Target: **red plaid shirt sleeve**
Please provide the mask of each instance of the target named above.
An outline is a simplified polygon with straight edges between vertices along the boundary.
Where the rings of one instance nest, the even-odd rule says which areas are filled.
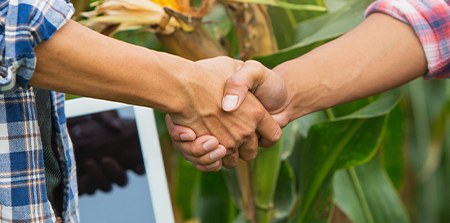
[[[366,17],[375,12],[381,12],[389,15],[412,26],[420,40],[424,50],[428,64],[428,72],[425,77],[425,79],[436,78],[450,78],[450,0],[380,0],[371,4],[366,11]]]

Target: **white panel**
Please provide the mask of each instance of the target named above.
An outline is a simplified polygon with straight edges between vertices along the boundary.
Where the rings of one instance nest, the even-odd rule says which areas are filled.
[[[144,161],[148,182],[153,200],[155,217],[157,223],[175,223],[174,219],[170,197],[161,150],[153,110],[149,108],[134,106],[137,125]]]

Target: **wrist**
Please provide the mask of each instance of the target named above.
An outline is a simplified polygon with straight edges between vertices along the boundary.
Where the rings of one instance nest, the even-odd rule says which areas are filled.
[[[312,69],[317,66],[315,60],[304,58],[298,58],[279,65],[272,70],[282,77],[285,81],[289,94],[288,104],[283,112],[286,119],[290,122],[300,117],[313,112],[326,108],[326,106],[321,104],[324,91],[320,91],[321,85],[320,79],[317,74],[317,69]],[[299,72],[299,68],[301,68],[301,72]]]
[[[142,86],[153,86],[152,88],[147,90],[154,93],[147,93],[143,91],[145,99],[150,106],[149,106],[166,113],[174,115],[178,115],[184,113],[188,104],[191,104],[189,95],[191,95],[189,84],[190,79],[194,78],[195,73],[193,72],[194,66],[194,62],[183,58],[165,53],[157,52],[152,52],[152,56],[146,61],[152,61],[145,64],[146,68],[143,75],[147,81],[153,83],[143,84],[139,84]],[[158,72],[158,78],[146,74]]]

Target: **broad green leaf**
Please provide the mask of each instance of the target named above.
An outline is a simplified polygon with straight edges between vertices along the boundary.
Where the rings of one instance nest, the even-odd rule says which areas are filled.
[[[403,157],[403,153],[405,137],[405,132],[406,124],[404,106],[402,103],[398,103],[396,107],[389,113],[389,117],[387,125],[385,132],[382,146],[380,152],[382,163],[388,175],[396,189],[400,192],[405,175],[405,165]]]
[[[272,24],[273,29],[277,42],[279,49],[283,49],[289,47],[293,45],[297,42],[296,33],[296,27],[298,22],[313,18],[314,17],[328,13],[325,11],[294,11],[290,9],[285,8],[273,7],[269,7],[268,11]],[[295,4],[307,4],[321,6],[325,6],[324,0],[284,0],[285,2],[289,2]]]
[[[305,222],[318,223],[323,223],[330,222],[332,215],[334,204],[333,188],[332,179],[331,175],[322,180],[324,181],[317,190],[314,196],[313,201],[312,207],[313,211],[304,212],[300,211],[296,211],[291,219],[289,219],[289,223]],[[306,215],[300,215],[304,213]]]
[[[225,180],[224,173],[221,171],[217,172],[201,173],[200,196],[201,202],[201,218],[202,222],[209,222],[226,223],[230,222],[235,218],[236,214],[236,208],[229,193],[228,192]]]
[[[414,123],[411,133],[411,140],[409,149],[409,153],[412,167],[416,172],[423,168],[425,161],[427,157],[427,147],[431,141],[431,126],[429,117],[429,113],[427,107],[428,106],[424,87],[425,83],[422,80],[417,79],[408,84],[409,99],[411,106],[410,116],[411,116]]]
[[[339,10],[310,20],[305,21],[297,25],[296,31],[297,33],[297,43],[294,45],[270,55],[264,56],[259,56],[254,58],[270,68],[272,68],[281,63],[298,57],[325,43],[330,41],[336,38],[355,27],[364,20],[364,12],[367,7],[373,0],[350,0],[346,6]]]
[[[287,2],[280,0],[228,0],[226,1],[234,2],[253,3],[265,5],[273,6],[294,10],[298,10],[317,11],[327,11],[326,7],[314,5],[302,4],[295,4]]]
[[[334,204],[333,186],[332,181],[332,177],[330,176],[325,179],[320,187],[317,192],[314,198],[314,202],[312,204],[313,211],[307,212],[303,222],[320,223],[324,223],[328,222],[331,217],[332,211]]]
[[[199,185],[200,177],[200,172],[195,168],[193,164],[187,161],[179,155],[177,178],[177,188],[176,192],[177,202],[181,210],[183,220],[189,220],[195,217],[194,213],[197,211],[197,205],[195,205],[195,188]]]
[[[397,104],[401,97],[402,93],[402,88],[397,88],[392,90],[391,90],[380,95],[375,101],[360,109],[348,115],[340,117],[335,120],[341,120],[357,118],[368,118],[377,117],[389,113]]]
[[[296,186],[295,181],[295,176],[291,166],[287,163],[289,162],[283,161],[280,168],[276,190],[274,198],[274,217],[279,220],[287,218],[293,207],[294,207],[297,200]]]
[[[239,213],[233,221],[233,223],[250,223],[246,220],[245,216],[246,215],[242,212],[240,213]]]
[[[442,171],[443,175],[442,178],[446,180],[440,184],[443,185],[443,186],[439,192],[444,192],[441,194],[445,194],[443,205],[441,205],[441,211],[444,213],[441,216],[440,222],[450,222],[450,212],[448,212],[448,208],[450,205],[450,193],[447,191],[450,186],[450,137],[445,137],[444,140],[444,153],[443,159],[444,159],[442,167],[444,171]],[[447,118],[445,122],[445,131],[447,136],[450,135],[450,117],[447,117]]]
[[[278,48],[281,49],[288,47],[296,43],[296,34],[295,30],[297,22],[296,21],[291,10],[283,8],[273,7],[269,7],[268,12],[271,21],[274,34],[277,41]]]
[[[345,170],[338,171],[335,175],[334,180],[335,190],[335,202],[339,207],[353,222],[364,223],[386,222],[387,223],[407,223],[409,220],[398,193],[397,192],[384,171],[378,156],[375,156],[371,161],[363,165]]]
[[[384,115],[391,111],[396,105],[400,99],[402,94],[401,88],[397,88],[383,93],[375,99],[366,98],[356,101],[335,107],[331,109],[333,117],[335,118],[335,121],[340,120],[350,119],[357,118],[370,118],[379,116]],[[299,124],[299,133],[304,137],[306,137],[310,127],[314,124],[327,120],[325,111],[321,111],[312,113],[302,117],[294,121]],[[374,96],[369,98],[375,98]]]
[[[350,0],[325,0],[325,5],[326,5],[329,12],[333,12],[338,10],[345,6],[345,4]]]
[[[326,11],[293,11],[293,14],[295,19],[297,23],[314,18],[315,17],[323,15],[327,13]],[[306,4],[315,5],[319,6],[326,7],[324,0],[291,0],[287,1],[296,4]]]
[[[291,154],[294,149],[295,144],[300,135],[300,127],[298,123],[296,122],[290,122],[283,130],[283,143],[282,147],[281,160],[286,160]]]
[[[222,172],[223,170],[226,181],[226,183],[229,193],[232,197],[235,204],[238,208],[242,210],[242,207],[240,207],[241,203],[242,197],[239,187],[239,182],[238,184],[236,169],[222,169]]]
[[[326,110],[328,116],[331,117],[338,118],[351,114],[368,105],[375,100],[373,97],[367,97],[369,98],[365,98],[348,103],[336,106]]]
[[[327,187],[322,185],[327,177],[331,177],[336,170],[358,165],[368,161],[375,153],[380,143],[385,125],[386,117],[382,116],[377,118],[365,119],[354,119],[319,123],[312,126],[309,133],[302,150],[300,165],[300,192],[301,202],[298,210],[300,213],[299,222],[314,222],[310,216],[315,216],[317,221],[324,217],[317,214],[314,215],[315,211],[314,203],[319,199],[318,194],[320,187]]]
[[[311,126],[317,123],[322,122],[328,120],[328,118],[325,112],[326,111],[318,111],[299,118],[293,121],[299,125],[299,133],[305,138],[306,138],[308,133]]]
[[[228,53],[230,57],[234,58],[239,59],[239,41],[237,36],[236,29],[233,25],[230,30],[226,36],[224,38],[225,42],[226,40],[227,45],[225,48],[225,49]]]

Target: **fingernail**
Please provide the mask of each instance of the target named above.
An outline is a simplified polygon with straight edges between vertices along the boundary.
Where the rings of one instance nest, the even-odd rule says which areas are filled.
[[[206,141],[203,145],[203,148],[208,152],[213,150],[218,146],[216,142],[214,141],[216,140],[210,140]]]
[[[206,165],[207,170],[208,169],[211,169],[217,167],[219,165],[219,161],[216,161],[215,163],[208,165]]]
[[[223,98],[222,107],[225,111],[229,111],[235,108],[238,102],[238,96],[236,95],[227,95]]]
[[[182,141],[190,141],[194,140],[194,138],[191,134],[187,133],[183,133],[179,135],[181,136],[180,137]]]
[[[212,160],[216,160],[223,157],[225,155],[226,151],[223,147],[219,147],[219,148],[215,150],[210,153],[210,157]]]

